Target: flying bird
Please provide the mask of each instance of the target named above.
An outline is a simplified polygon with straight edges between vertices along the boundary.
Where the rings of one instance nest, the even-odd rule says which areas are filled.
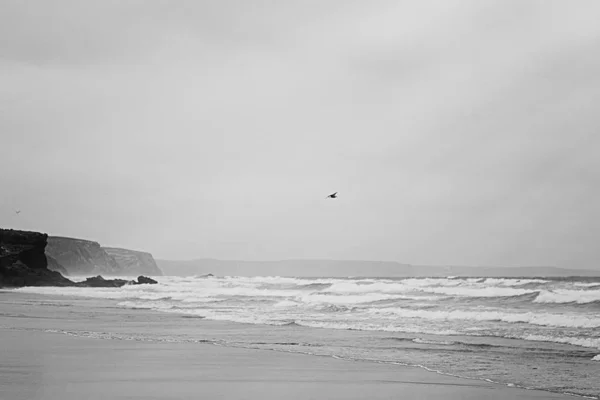
[[[331,198],[333,199],[337,198],[337,193],[339,192],[334,192],[336,193],[331,194],[328,196],[327,197],[327,198]]]
[[[20,214],[22,212],[20,210],[16,210],[15,212],[16,214]]]

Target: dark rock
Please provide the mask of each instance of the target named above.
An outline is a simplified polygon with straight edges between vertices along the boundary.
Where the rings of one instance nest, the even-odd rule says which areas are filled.
[[[52,236],[48,238],[48,244],[46,248],[46,254],[54,259],[68,271],[68,274],[73,276],[78,275],[106,274],[113,275],[124,275],[122,268],[117,263],[114,258],[106,253],[97,242],[75,238],[57,237]]]
[[[125,275],[134,275],[143,274],[153,276],[163,276],[162,272],[157,265],[151,253],[125,249],[108,247],[102,247],[103,250],[117,262],[117,263]]]
[[[155,280],[144,276],[139,276],[137,279],[137,283],[140,284],[155,284],[159,283]]]
[[[44,252],[47,241],[47,235],[42,233],[0,229],[0,266],[4,266],[11,265],[18,261],[35,269],[46,269],[47,262]]]
[[[48,236],[45,234],[34,232],[0,229],[0,287],[39,286],[68,286],[73,283],[58,272],[49,270],[47,267],[48,263],[45,255],[45,249]]]
[[[150,278],[142,276],[138,276],[137,281],[133,280],[115,279],[105,279],[99,275],[98,276],[92,277],[87,278],[86,281],[76,283],[73,285],[80,287],[120,287],[126,285],[153,284],[157,284],[158,282]]]
[[[75,286],[84,287],[120,287],[130,283],[133,281],[129,281],[121,279],[112,279],[108,280],[103,278],[102,276],[98,275],[99,276],[91,277],[87,278],[85,281],[76,283]]]
[[[34,286],[69,286],[73,285],[73,282],[64,277],[58,272],[45,269],[33,269],[19,261],[7,267],[0,268],[0,287],[11,287]]]

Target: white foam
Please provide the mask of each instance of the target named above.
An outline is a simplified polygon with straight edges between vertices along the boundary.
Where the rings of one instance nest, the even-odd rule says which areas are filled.
[[[450,345],[455,344],[458,342],[450,341],[446,341],[434,340],[422,338],[416,338],[412,340],[414,343],[423,344],[443,345]]]
[[[600,348],[600,338],[590,338],[568,337],[559,337],[544,335],[538,335],[532,334],[519,337],[525,340],[534,341],[552,342],[566,344],[570,344],[583,347],[596,348]]]
[[[478,279],[473,279],[471,278],[463,280],[459,280],[442,278],[408,278],[401,281],[404,285],[411,287],[418,287],[439,286],[443,286],[450,287],[463,285],[472,282],[478,281]]]
[[[355,323],[349,324],[345,322],[311,320],[295,320],[296,324],[303,326],[317,328],[322,328],[344,330],[378,331],[389,332],[416,333],[438,335],[458,335],[459,332],[452,330],[433,330],[411,326],[401,326],[372,324],[370,323]]]
[[[526,323],[535,325],[559,327],[584,328],[593,328],[600,327],[600,317],[584,315],[538,313],[529,312],[525,313],[511,313],[502,311],[488,310],[475,311],[459,310],[446,311],[416,310],[391,307],[392,308],[378,309],[372,308],[368,311],[375,315],[408,318],[414,318],[432,320],[446,320],[499,321],[509,323]]]
[[[550,291],[541,291],[533,302],[540,303],[573,303],[584,304],[598,301],[600,303],[600,290],[578,290],[557,289]]]
[[[403,294],[413,292],[416,290],[425,290],[423,288],[454,287],[470,283],[462,280],[449,280],[445,278],[411,278],[398,281],[383,280],[375,281],[363,280],[359,282],[352,281],[334,282],[328,290],[328,292],[345,294],[356,293],[374,293]]]
[[[222,278],[212,278],[215,279],[233,282],[237,284],[245,282],[245,283],[258,284],[268,284],[275,285],[279,284],[296,285],[300,286],[310,284],[328,284],[338,282],[342,282],[346,281],[341,279],[327,278],[313,279],[289,277],[269,276],[240,277],[233,277],[229,276]]]
[[[401,283],[387,283],[381,282],[366,284],[358,284],[354,282],[341,282],[332,284],[327,290],[327,292],[343,294],[370,293],[405,293],[412,289]]]
[[[368,303],[385,300],[402,299],[405,297],[386,294],[376,293],[369,293],[353,295],[338,295],[314,293],[312,294],[296,296],[296,299],[307,304],[320,304],[324,303],[329,304],[344,305]]]
[[[600,288],[600,282],[594,282],[588,283],[577,282],[573,283],[573,286],[578,287],[585,287],[583,288],[599,286]]]
[[[600,361],[600,355],[596,355],[596,356],[591,359],[594,361]]]
[[[502,286],[518,286],[535,283],[542,284],[550,282],[551,281],[540,279],[523,279],[501,278],[486,278],[484,282],[486,284]]]
[[[302,305],[301,304],[295,301],[287,300],[283,300],[273,305],[273,307],[277,308],[281,308],[296,307],[300,305]]]
[[[491,286],[489,287],[476,288],[468,287],[423,287],[418,289],[425,292],[441,294],[453,296],[470,297],[508,297],[519,296],[537,292],[532,290],[504,287],[495,287]]]
[[[509,297],[523,295],[537,292],[535,290],[525,289],[511,286],[519,286],[532,283],[545,283],[549,281],[537,279],[509,279],[487,278],[484,282],[480,278],[458,279],[434,278],[411,278],[399,281],[377,282],[369,284],[359,284],[355,282],[342,282],[332,284],[328,291],[336,293],[367,293],[371,292],[404,294],[418,292],[418,291],[443,295],[470,297]]]
[[[172,309],[174,305],[163,302],[152,301],[148,302],[125,301],[117,303],[116,305],[124,308],[137,309],[144,309],[163,310]]]

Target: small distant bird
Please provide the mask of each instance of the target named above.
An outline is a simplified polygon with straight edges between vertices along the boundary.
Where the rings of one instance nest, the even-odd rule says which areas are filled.
[[[20,210],[16,210],[15,212],[16,214],[20,214],[22,212]]]
[[[333,199],[337,198],[337,193],[339,192],[334,192],[336,193],[331,194],[328,196],[327,197],[327,198],[331,198]]]

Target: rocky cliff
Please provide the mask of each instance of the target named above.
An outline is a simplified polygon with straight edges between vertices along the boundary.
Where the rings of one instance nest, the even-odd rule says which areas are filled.
[[[69,274],[67,270],[57,261],[53,258],[47,254],[46,253],[47,264],[47,268],[52,271],[55,271],[60,273],[64,276],[68,276]]]
[[[89,278],[85,281],[76,283],[62,276],[60,272],[49,269],[48,259],[46,255],[48,236],[43,233],[0,229],[0,287],[41,286],[65,286],[88,287],[119,287],[124,285],[157,284],[155,280],[140,275],[136,280],[113,279],[107,280],[99,276]],[[52,267],[58,270],[65,269],[56,260],[50,258]],[[72,242],[67,242],[72,245]]]
[[[0,287],[33,286],[67,286],[74,283],[65,278],[58,272],[47,269],[47,261],[45,252],[48,236],[42,233],[0,229]]]
[[[114,259],[124,273],[128,275],[136,275],[141,274],[153,276],[163,276],[162,272],[157,265],[151,253],[118,248],[103,247],[103,250]]]
[[[99,274],[116,275],[126,275],[114,258],[107,254],[97,242],[87,240],[72,238],[50,236],[48,239],[48,244],[46,248],[46,255],[50,256],[66,269],[69,275],[95,275]]]

